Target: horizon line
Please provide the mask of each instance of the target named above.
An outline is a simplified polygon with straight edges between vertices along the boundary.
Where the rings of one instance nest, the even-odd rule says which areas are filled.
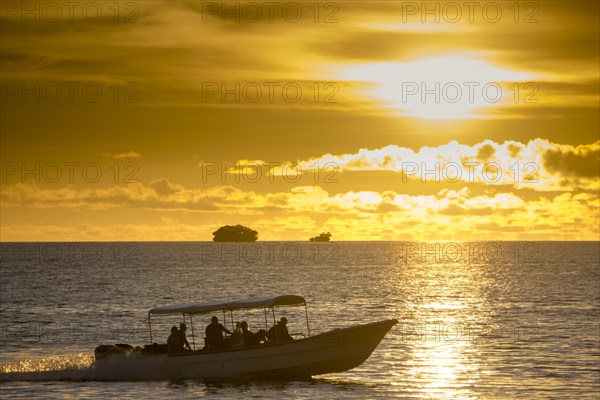
[[[352,242],[435,242],[600,242],[600,239],[596,240],[528,240],[524,239],[510,240],[502,240],[497,240],[333,240],[326,242],[318,242],[306,240],[259,240],[250,242],[248,241],[244,242],[240,241],[234,242],[217,242],[210,240],[133,240],[129,241],[121,240],[116,240],[112,241],[106,240],[82,240],[74,241],[70,240],[64,241],[4,241],[0,240],[0,244],[21,243],[208,243],[252,243],[285,242],[325,243],[336,243],[341,242],[345,243]]]

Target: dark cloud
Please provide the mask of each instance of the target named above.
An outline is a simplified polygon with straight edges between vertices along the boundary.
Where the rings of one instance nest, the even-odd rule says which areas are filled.
[[[520,152],[522,149],[522,147],[513,143],[512,143],[508,145],[507,148],[511,157],[513,158],[517,158],[519,156]]]
[[[578,68],[596,69],[600,52],[600,28],[598,24],[598,1],[568,2],[539,2],[538,23],[515,23],[513,12],[505,2],[503,21],[496,24],[477,18],[474,23],[469,23],[467,18],[456,24],[434,24],[440,31],[418,30],[419,26],[427,27],[420,20],[410,21],[416,28],[402,24],[402,6],[393,7],[391,2],[381,6],[387,13],[387,17],[381,15],[381,11],[360,9],[365,5],[354,4],[346,9],[347,14],[357,18],[359,12],[364,13],[364,21],[378,21],[389,24],[395,20],[397,28],[386,30],[373,23],[349,31],[341,30],[328,32],[306,48],[332,59],[351,61],[397,61],[402,59],[463,51],[467,48],[471,51],[494,52],[498,61],[504,64],[523,69],[562,73],[565,67],[574,61],[579,62]],[[520,2],[521,18],[526,16],[525,7],[529,2]],[[433,21],[431,17],[425,21]]]
[[[469,215],[474,216],[479,216],[492,215],[497,214],[497,211],[490,207],[474,208],[468,208],[462,207],[457,204],[449,204],[447,207],[439,210],[438,213],[442,215],[454,216],[458,216],[460,215],[465,216]]]
[[[539,230],[542,229],[547,229],[547,225],[537,224],[533,227],[527,227],[515,225],[512,226],[504,224],[500,224],[495,222],[491,222],[489,223],[479,223],[475,224],[474,229],[483,232],[483,231],[496,232],[500,231],[505,232],[520,232],[533,229]]]
[[[168,196],[178,192],[180,190],[176,186],[170,183],[168,179],[159,179],[161,180],[154,181],[149,184],[150,188],[154,189],[159,196]]]
[[[591,178],[600,176],[600,150],[597,148],[593,150],[573,151],[551,150],[546,151],[543,156],[544,167],[550,172],[555,173],[559,173],[568,177],[582,177]]]
[[[489,159],[495,155],[496,149],[490,144],[486,144],[482,146],[477,150],[477,158],[481,160],[485,161]]]

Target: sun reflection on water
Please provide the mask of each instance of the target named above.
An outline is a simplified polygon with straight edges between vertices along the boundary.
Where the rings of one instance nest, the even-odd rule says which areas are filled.
[[[478,362],[479,356],[472,330],[472,326],[484,324],[489,317],[489,306],[485,288],[489,283],[483,272],[484,266],[457,264],[433,264],[427,265],[416,264],[403,266],[400,273],[404,279],[414,280],[415,288],[408,295],[410,300],[405,304],[410,316],[405,321],[403,336],[406,347],[404,378],[410,382],[411,390],[419,393],[419,397],[432,398],[454,398],[469,399],[478,397],[474,387],[480,381],[481,369]]]
[[[438,341],[428,342],[414,348],[412,352],[412,356],[407,365],[414,381],[420,384],[420,393],[430,398],[472,398],[476,397],[467,383],[473,379],[468,377],[477,373],[473,365],[464,363],[465,356],[470,346],[468,342],[457,340],[451,340],[442,336]]]

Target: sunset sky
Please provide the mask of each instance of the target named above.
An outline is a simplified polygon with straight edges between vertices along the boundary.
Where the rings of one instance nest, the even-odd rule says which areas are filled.
[[[599,1],[568,1],[426,2],[379,1],[293,2],[218,2],[146,1],[55,3],[2,1],[0,10],[1,134],[2,179],[0,236],[2,241],[79,241],[212,240],[212,232],[224,224],[244,224],[258,231],[260,240],[303,240],[329,230],[333,240],[598,240],[600,226],[599,135]]]

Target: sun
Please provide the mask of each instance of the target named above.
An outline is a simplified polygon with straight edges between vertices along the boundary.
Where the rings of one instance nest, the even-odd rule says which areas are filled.
[[[528,72],[517,71],[495,66],[484,60],[454,56],[443,56],[407,62],[372,63],[351,66],[342,72],[343,79],[369,83],[369,94],[384,102],[386,107],[396,110],[403,115],[427,119],[458,119],[481,118],[480,110],[505,104],[512,94],[508,88],[513,83],[530,80],[534,75]]]

